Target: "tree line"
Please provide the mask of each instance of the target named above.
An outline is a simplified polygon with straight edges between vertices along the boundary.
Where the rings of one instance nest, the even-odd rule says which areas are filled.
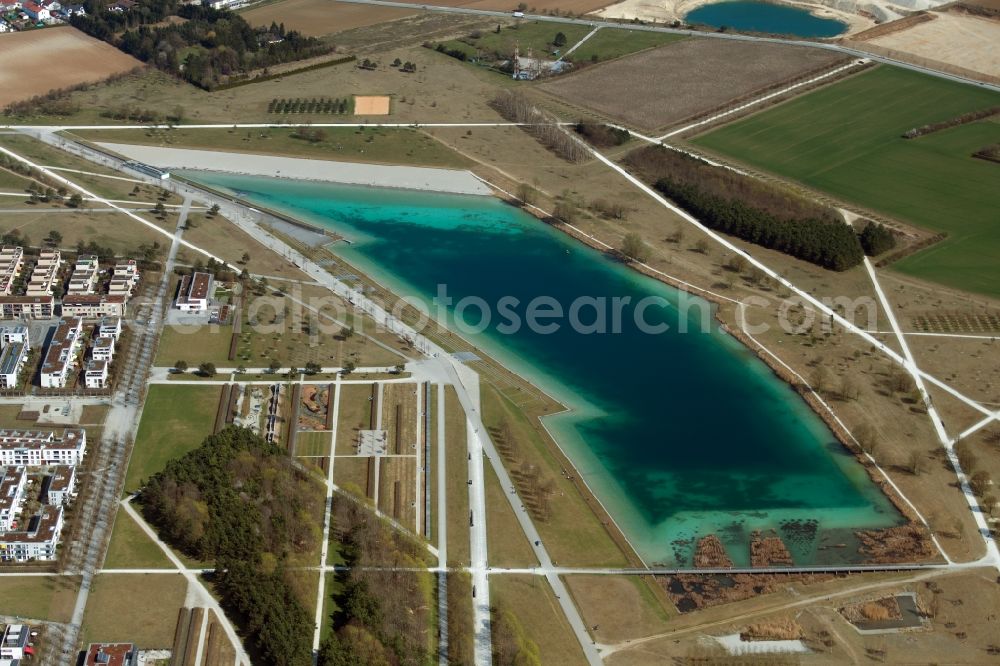
[[[191,557],[216,562],[216,581],[223,605],[239,619],[243,635],[248,636],[266,663],[278,666],[309,666],[312,662],[311,650],[312,618],[295,593],[294,575],[287,564],[298,554],[309,553],[318,546],[323,507],[323,492],[317,481],[294,469],[289,458],[280,449],[246,428],[230,427],[205,439],[199,447],[168,463],[165,469],[148,480],[140,494],[142,513],[169,543]]]
[[[316,38],[304,36],[295,31],[285,31],[283,25],[272,24],[270,28],[254,28],[235,12],[194,4],[178,5],[175,0],[153,0],[123,12],[110,11],[93,1],[95,11],[70,19],[73,25],[86,33],[110,43],[138,59],[205,89],[210,90],[234,77],[244,76],[251,71],[287,62],[323,55],[332,51],[333,47]],[[154,27],[148,24],[161,21],[172,14],[188,20]]]
[[[332,114],[344,114],[349,111],[350,105],[348,98],[333,98],[321,97],[309,99],[297,98],[293,99],[275,98],[271,100],[268,106],[268,113],[291,114],[303,113]]]
[[[631,152],[625,161],[661,193],[674,201],[709,227],[761,246],[776,250],[832,270],[842,271],[857,265],[863,260],[864,252],[858,236],[850,225],[845,224],[833,209],[800,197],[784,189],[747,177],[729,169],[714,167],[690,156],[657,145]]]
[[[968,112],[943,121],[928,124],[915,128],[913,128],[903,133],[902,137],[908,139],[916,138],[949,128],[973,122],[1000,114],[1000,105],[987,108]]]
[[[522,129],[558,156],[570,162],[580,162],[587,158],[588,154],[585,148],[576,140],[565,132],[551,119],[522,94],[507,90],[501,92],[494,97],[490,104],[499,114],[509,121],[524,124]]]

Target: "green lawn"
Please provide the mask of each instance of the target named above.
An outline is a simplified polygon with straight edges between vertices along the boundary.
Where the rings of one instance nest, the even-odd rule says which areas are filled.
[[[163,469],[169,460],[176,458],[195,448],[212,432],[221,391],[221,386],[180,386],[152,385],[149,390],[126,477],[125,490],[130,492],[138,489],[149,476]]]
[[[470,165],[470,161],[419,131],[411,129],[359,128],[321,128],[325,138],[314,142],[294,137],[292,129],[277,128],[260,130],[210,129],[138,130],[83,130],[74,132],[75,135],[96,142],[113,142],[269,154],[317,159],[375,163],[404,164],[437,167],[464,168]],[[296,121],[293,115],[286,118],[291,121]]]
[[[157,544],[145,534],[135,520],[121,508],[117,513],[111,538],[104,563],[104,569],[145,569],[160,568],[169,569],[174,568]]]
[[[20,616],[26,618],[59,622],[70,622],[80,581],[76,577],[64,576],[38,577],[26,577],[0,577],[0,615],[11,616]]]
[[[595,55],[598,61],[605,61],[650,48],[657,47],[687,38],[683,35],[679,35],[622,29],[610,29],[604,28],[591,37],[578,48],[570,54],[569,59],[576,62],[586,62],[594,60]]]
[[[168,325],[164,327],[159,343],[155,366],[171,367],[179,360],[184,360],[193,369],[203,362],[209,362],[226,367],[237,367],[240,361],[228,361],[228,355],[231,342],[233,327],[228,325],[181,326]],[[191,379],[190,375],[183,379]]]
[[[295,449],[295,455],[300,456],[321,456],[329,454],[331,435],[329,431],[319,431],[313,432],[301,431],[296,434]]]
[[[897,270],[952,286],[995,296],[1000,295],[1000,229],[997,213],[1000,202],[1000,165],[972,158],[971,152],[1000,139],[1000,123],[985,121],[946,130],[909,141],[900,136],[909,129],[967,112],[1000,104],[1000,94],[896,68],[882,66],[701,136],[695,143],[917,225],[949,234],[946,241],[895,264]]]
[[[92,642],[133,642],[145,649],[159,649],[168,648],[172,645],[179,609],[183,606],[188,582],[179,574],[103,574],[96,577],[88,601],[81,629],[83,645]]]
[[[506,57],[512,55],[515,45],[519,47],[522,57],[530,50],[537,56],[544,56],[557,50],[564,52],[590,32],[592,28],[584,25],[556,24],[549,22],[537,22],[523,22],[518,25],[503,28],[499,34],[492,31],[484,31],[478,39],[472,40],[476,45],[471,50],[474,54],[477,49],[488,54],[498,53]],[[553,43],[560,32],[565,36],[566,40],[563,46],[555,47]]]

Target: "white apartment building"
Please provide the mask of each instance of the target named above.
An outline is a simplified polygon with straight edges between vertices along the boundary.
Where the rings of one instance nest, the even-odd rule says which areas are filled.
[[[39,514],[31,517],[25,530],[10,531],[0,534],[0,560],[22,562],[34,560],[53,560],[56,555],[56,550],[63,525],[63,508],[54,506],[44,506]]]
[[[94,360],[109,362],[113,360],[115,349],[115,342],[114,338],[108,337],[99,337],[94,342],[91,351],[91,358]]]
[[[75,495],[76,483],[76,467],[68,465],[60,465],[52,468],[50,475],[45,477],[42,488],[42,496],[44,503],[59,506],[64,506],[70,503]]]
[[[18,466],[35,467],[51,465],[76,465],[82,462],[86,449],[86,431],[82,429],[66,429],[58,437],[55,431],[0,429],[0,466]]]
[[[24,503],[24,497],[27,480],[27,475],[24,466],[7,466],[0,469],[0,532],[5,532],[15,528],[15,523],[20,513]]]
[[[64,388],[71,372],[76,366],[76,358],[82,342],[82,318],[68,318],[60,323],[47,350],[41,369],[41,387],[46,388]]]
[[[23,248],[16,246],[5,246],[0,249],[0,295],[8,295],[12,294],[14,282],[21,272],[23,265]]]
[[[85,371],[85,387],[89,389],[97,389],[106,388],[109,376],[108,369],[108,362],[104,360],[95,360],[88,361]]]

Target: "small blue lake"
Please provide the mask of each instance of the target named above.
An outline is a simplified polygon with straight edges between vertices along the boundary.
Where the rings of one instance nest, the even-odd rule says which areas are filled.
[[[702,6],[685,15],[685,21],[690,24],[702,24],[717,28],[725,27],[737,31],[781,34],[807,38],[825,38],[837,36],[847,30],[847,25],[841,21],[818,17],[803,9],[786,5],[756,0],[728,0]]]

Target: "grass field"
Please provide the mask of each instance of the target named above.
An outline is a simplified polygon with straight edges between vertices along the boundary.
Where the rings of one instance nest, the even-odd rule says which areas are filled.
[[[455,564],[466,565],[470,559],[468,476],[466,417],[453,387],[448,386],[445,392],[446,486],[446,512],[447,544],[449,565]]]
[[[116,515],[113,529],[104,564],[105,569],[145,569],[160,568],[171,569],[173,566],[156,543],[146,535],[132,517],[123,510],[119,510]]]
[[[212,431],[221,390],[220,386],[179,386],[153,385],[149,389],[126,477],[125,491],[135,491],[151,475],[163,469],[168,461],[196,448]]]
[[[569,55],[570,59],[576,62],[593,62],[595,55],[598,61],[604,61],[687,38],[685,36],[623,29],[601,29]]]
[[[540,576],[516,575],[492,576],[490,580],[491,604],[502,610],[508,610],[518,617],[526,638],[538,644],[540,663],[548,665],[565,665],[585,663],[585,658],[569,624],[546,580]]]
[[[179,360],[185,360],[191,368],[196,368],[201,362],[211,362],[228,367],[235,367],[239,365],[239,361],[228,362],[228,354],[232,336],[232,325],[179,326],[167,325],[163,329],[155,362],[157,366],[171,367]],[[185,379],[192,378],[188,375]]]
[[[330,160],[459,168],[467,167],[471,162],[431,138],[415,130],[401,129],[322,128],[325,138],[318,141],[309,141],[292,136],[295,130],[281,128],[250,130],[219,129],[127,130],[96,130],[76,131],[76,135],[91,141],[222,150]],[[290,120],[297,122],[334,122],[327,117],[298,114]]]
[[[487,461],[485,467],[487,531],[487,540],[489,560],[492,565],[500,567],[515,567],[536,566],[538,563],[530,544],[519,524],[495,472]]]
[[[953,128],[908,141],[900,136],[906,130],[1000,103],[1000,94],[899,69],[880,67],[699,137],[695,143],[917,225],[949,234],[946,241],[895,264],[900,271],[963,289],[1000,296],[1000,273],[996,257],[1000,256],[1000,225],[996,225],[1000,197],[998,165],[970,157],[973,151],[1000,138],[1000,124],[987,121]]]
[[[82,625],[82,642],[133,642],[145,649],[169,648],[172,644],[179,609],[183,605],[188,583],[179,573],[175,575],[163,574],[109,574],[97,576],[89,597]]]
[[[329,431],[305,432],[301,431],[297,433],[295,443],[295,455],[300,456],[322,456],[328,454],[330,445],[331,435]]]
[[[33,577],[0,576],[0,615],[13,616],[59,622],[70,622],[79,583],[78,578],[66,576]]]
[[[415,10],[338,3],[327,0],[284,0],[256,6],[242,13],[243,18],[253,26],[269,26],[272,22],[283,23],[287,30],[295,30],[307,36],[319,36],[393,20],[414,14]]]

